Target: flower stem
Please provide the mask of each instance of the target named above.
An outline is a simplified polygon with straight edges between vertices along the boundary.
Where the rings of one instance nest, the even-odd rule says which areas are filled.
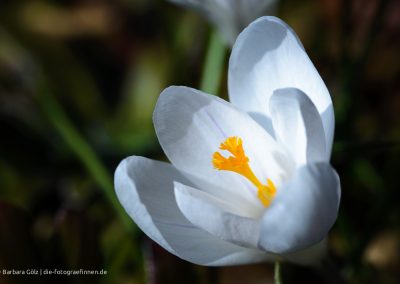
[[[226,51],[225,45],[216,30],[212,30],[210,37],[205,60],[200,87],[201,90],[207,93],[217,95],[220,85],[222,75],[222,71],[224,66],[224,62]]]
[[[275,261],[274,272],[274,283],[277,284],[282,284],[281,276],[280,265],[280,261],[278,260]]]
[[[133,229],[132,223],[116,198],[114,190],[112,178],[110,176],[108,171],[91,147],[79,133],[67,116],[62,107],[57,100],[51,93],[45,84],[40,84],[39,91],[37,98],[39,104],[53,126],[63,139],[65,143],[87,169],[93,179],[98,185],[117,213],[126,229],[130,232],[134,232]]]

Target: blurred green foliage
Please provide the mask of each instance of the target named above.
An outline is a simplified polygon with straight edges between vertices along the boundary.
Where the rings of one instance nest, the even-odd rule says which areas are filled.
[[[255,265],[232,268],[205,268],[182,261],[166,252],[144,236],[131,221],[126,224],[126,216],[113,196],[112,173],[121,159],[132,154],[158,159],[165,159],[156,138],[152,124],[152,112],[158,96],[163,89],[171,84],[199,87],[211,28],[199,16],[161,0],[125,0],[23,1],[0,2],[0,268],[107,269],[109,274],[100,277],[86,276],[57,278],[63,283],[271,283],[273,270],[270,264]],[[329,248],[337,270],[348,283],[397,283],[400,278],[400,86],[399,82],[400,2],[392,0],[341,0],[305,1],[281,0],[279,16],[289,23],[299,35],[307,51],[326,83],[333,98],[337,123],[332,163],[340,175],[342,184],[342,201],[339,218],[329,237]],[[328,283],[329,279],[313,270],[283,263],[283,283]],[[24,278],[0,276],[0,283],[21,283]],[[223,97],[227,96],[225,67],[220,92]],[[54,278],[34,278],[35,283],[47,283]]]

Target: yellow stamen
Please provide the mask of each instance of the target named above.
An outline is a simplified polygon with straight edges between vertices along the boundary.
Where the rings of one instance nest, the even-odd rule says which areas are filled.
[[[214,152],[212,162],[215,169],[221,170],[232,171],[237,173],[247,178],[258,190],[257,195],[260,200],[265,207],[269,206],[276,193],[276,188],[273,182],[268,178],[267,180],[267,184],[265,185],[260,182],[251,169],[249,163],[249,158],[245,154],[242,143],[242,139],[235,136],[227,138],[220,146],[219,149],[221,150],[225,150],[233,154],[227,158],[223,156],[218,152]]]

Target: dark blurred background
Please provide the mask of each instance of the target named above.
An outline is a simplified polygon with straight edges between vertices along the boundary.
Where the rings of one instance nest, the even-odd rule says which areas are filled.
[[[77,0],[9,1],[1,0],[0,8],[0,269],[52,268],[63,269],[106,269],[107,276],[56,277],[60,283],[273,283],[273,265],[266,264],[219,268],[208,268],[189,264],[166,252],[141,233],[120,209],[113,193],[113,173],[120,160],[129,155],[140,155],[156,159],[165,159],[155,135],[151,119],[153,109],[158,96],[163,89],[171,84],[198,87],[211,28],[205,20],[196,14],[161,0]],[[332,161],[342,180],[342,200],[339,217],[329,236],[329,249],[336,271],[349,283],[400,283],[400,61],[400,0],[307,0],[303,1],[283,0],[279,2],[279,16],[294,28],[329,89],[335,106],[336,130]],[[284,283],[326,283],[330,277],[312,269],[284,263],[282,270]],[[21,276],[6,277],[0,274],[0,283],[20,283],[27,279]],[[31,276],[30,283],[47,283],[55,278]],[[220,94],[226,98],[226,66]]]

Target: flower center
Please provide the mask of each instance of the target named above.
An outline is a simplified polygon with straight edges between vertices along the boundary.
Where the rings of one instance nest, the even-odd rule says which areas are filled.
[[[233,154],[227,158],[221,155],[218,151],[214,152],[212,162],[215,169],[235,172],[247,178],[258,190],[257,195],[262,204],[266,207],[268,207],[272,201],[276,193],[276,188],[273,182],[268,178],[267,180],[267,184],[262,184],[252,171],[249,164],[249,158],[246,156],[243,148],[242,139],[236,136],[227,138],[223,143],[220,144],[219,150],[225,150]]]

